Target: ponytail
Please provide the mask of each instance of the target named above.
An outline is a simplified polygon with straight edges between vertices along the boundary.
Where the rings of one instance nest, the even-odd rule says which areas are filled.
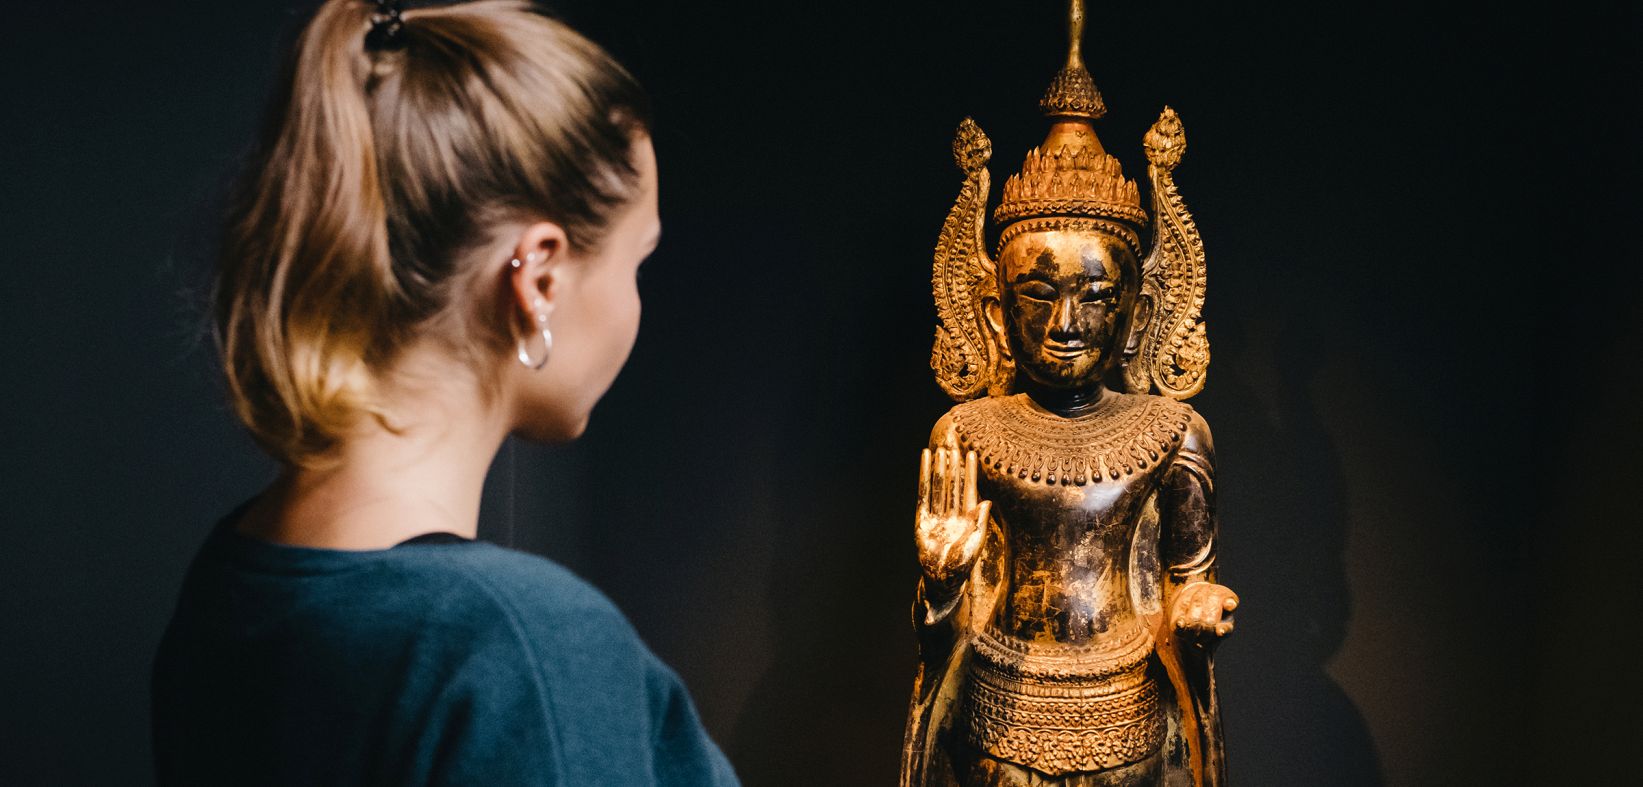
[[[367,412],[389,424],[375,393],[381,373],[411,338],[458,300],[457,258],[497,218],[545,218],[561,222],[574,245],[591,245],[632,186],[631,141],[648,121],[643,95],[629,76],[592,43],[516,0],[494,0],[406,11],[392,49],[367,47],[374,9],[369,0],[328,0],[304,28],[289,58],[260,148],[238,185],[225,228],[214,298],[217,334],[227,385],[237,414],[264,448],[287,462],[312,464]]]

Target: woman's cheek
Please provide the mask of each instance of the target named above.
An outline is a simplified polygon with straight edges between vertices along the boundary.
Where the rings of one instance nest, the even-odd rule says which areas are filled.
[[[606,386],[616,377],[630,355],[637,336],[639,306],[636,288],[630,283],[616,283],[605,287],[597,304],[598,309],[589,316],[594,320],[592,327],[598,333],[597,346],[603,349],[599,375]]]
[[[615,304],[616,314],[622,315],[621,322],[625,331],[624,340],[629,351],[636,339],[641,317],[642,306],[636,283],[630,280],[623,288],[620,302]]]

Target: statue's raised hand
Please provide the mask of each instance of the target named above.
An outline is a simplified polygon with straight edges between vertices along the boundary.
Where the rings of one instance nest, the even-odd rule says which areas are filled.
[[[915,533],[921,566],[927,581],[935,583],[943,590],[951,592],[963,584],[976,560],[985,537],[991,502],[977,500],[977,456],[973,450],[961,456],[957,449],[939,448],[933,453],[927,448],[922,452],[919,487],[919,500]]]
[[[1232,613],[1237,607],[1240,600],[1231,589],[1217,583],[1198,581],[1184,586],[1177,594],[1171,615],[1177,634],[1185,639],[1211,648],[1234,629]]]

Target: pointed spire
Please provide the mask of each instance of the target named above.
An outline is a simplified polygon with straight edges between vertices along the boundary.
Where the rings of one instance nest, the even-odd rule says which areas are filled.
[[[1068,58],[1040,105],[1052,122],[1045,141],[1029,152],[1020,171],[1006,180],[994,218],[1000,225],[1027,218],[1056,216],[1108,218],[1143,227],[1149,219],[1141,207],[1136,183],[1124,178],[1118,161],[1105,153],[1091,122],[1105,113],[1105,107],[1082,60],[1081,46],[1084,24],[1084,0],[1069,0]]]
[[[1093,120],[1102,117],[1106,111],[1103,100],[1082,59],[1081,47],[1084,27],[1084,0],[1069,0],[1068,21],[1068,56],[1065,66],[1060,70],[1039,105],[1048,118],[1079,118]]]

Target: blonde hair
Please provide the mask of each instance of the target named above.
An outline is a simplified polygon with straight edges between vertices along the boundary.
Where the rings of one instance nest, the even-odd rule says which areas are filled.
[[[638,177],[630,157],[634,139],[648,128],[647,100],[633,79],[596,45],[521,0],[490,0],[409,10],[389,46],[381,46],[370,0],[327,0],[303,28],[287,63],[260,147],[238,184],[227,218],[214,294],[215,327],[226,379],[236,413],[266,450],[288,463],[311,464],[366,412],[382,415],[372,398],[377,378],[403,347],[435,322],[455,327],[445,338],[467,353],[486,341],[508,341],[494,325],[472,337],[473,315],[451,314],[466,285],[458,260],[501,221],[548,219],[563,227],[573,248],[595,247],[613,212],[629,198]]]

